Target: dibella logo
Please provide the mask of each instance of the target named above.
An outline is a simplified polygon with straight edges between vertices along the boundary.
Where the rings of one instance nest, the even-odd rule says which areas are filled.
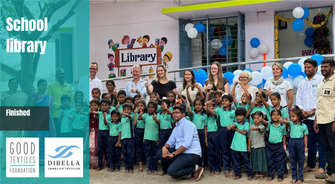
[[[58,154],[54,156],[48,155],[49,157],[54,158],[66,158],[71,156],[72,154],[73,156],[73,152],[71,152],[71,148],[76,148],[81,149],[77,146],[61,146],[55,149],[55,150]]]
[[[45,138],[45,177],[83,177],[83,138]]]
[[[6,138],[6,177],[39,177],[39,138]]]

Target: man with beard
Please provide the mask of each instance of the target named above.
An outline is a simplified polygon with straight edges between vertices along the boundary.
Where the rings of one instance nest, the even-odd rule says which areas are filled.
[[[319,163],[317,172],[315,173],[315,177],[319,179],[323,179],[328,178],[325,171],[326,159],[325,147],[322,145],[321,140],[319,133],[315,132],[313,128],[315,116],[317,97],[318,86],[322,81],[323,77],[316,74],[318,66],[316,61],[312,59],[306,59],[304,62],[304,70],[307,77],[301,81],[298,87],[296,98],[296,105],[298,105],[307,119],[303,123],[307,125],[309,134],[308,135],[308,158],[307,165],[304,170],[304,172],[309,172],[315,170],[316,163],[316,159],[317,147],[319,151]]]
[[[335,183],[335,122],[334,124],[335,116],[335,77],[334,73],[335,67],[335,61],[332,59],[324,59],[321,63],[321,72],[324,78],[318,87],[317,95],[317,99],[316,114],[314,126],[315,131],[320,133],[321,141],[323,145],[324,145],[326,149],[327,169],[327,173],[330,177],[326,178],[325,181]]]

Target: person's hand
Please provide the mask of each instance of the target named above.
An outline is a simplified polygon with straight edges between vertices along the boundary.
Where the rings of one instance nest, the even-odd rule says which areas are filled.
[[[332,132],[335,133],[335,122],[334,120],[332,127]]]
[[[308,153],[308,148],[305,148],[305,153]]]
[[[303,111],[307,113],[305,114],[307,115],[304,114],[307,119],[309,117],[313,115],[312,114],[309,110],[308,112],[305,111]]]
[[[252,102],[250,108],[252,108],[257,104],[255,102]]]
[[[145,143],[145,139],[143,139],[143,143]]]
[[[169,159],[174,158],[174,155],[170,153],[169,153],[166,158]]]
[[[112,93],[113,96],[114,94],[115,98],[117,96],[117,92],[115,88]]]
[[[227,126],[226,128],[228,131],[231,130],[231,126]]]
[[[164,110],[168,109],[167,108],[167,105],[164,103],[161,104],[161,109]]]
[[[254,131],[254,127],[251,126],[250,129],[250,131]]]
[[[235,87],[238,83],[239,85],[239,81],[235,81],[234,85]]]
[[[141,95],[140,99],[144,99],[143,95]]]
[[[208,107],[206,104],[204,107],[203,107],[206,112],[208,108]]]
[[[248,153],[251,153],[251,149],[252,148],[248,147]]]
[[[135,107],[134,113],[136,114],[138,111],[137,107],[136,109]]]
[[[205,139],[205,144],[207,148],[208,146],[208,141],[206,137]]]
[[[118,102],[117,106],[116,104],[116,109],[119,109],[120,107],[120,102]]]
[[[186,87],[187,90],[189,88],[193,86],[190,84],[189,83]]]
[[[209,83],[206,87],[208,89],[206,90],[211,90],[213,87],[213,85]]]
[[[308,117],[308,116],[307,112],[302,110],[302,115],[303,113],[304,117]]]
[[[160,97],[158,93],[156,93],[156,99],[160,99]]]
[[[166,158],[169,153],[168,149],[164,146],[162,148],[162,157],[165,158]]]
[[[186,111],[191,111],[191,110],[190,106],[187,106]]]
[[[284,121],[281,116],[279,119],[280,124],[281,123],[285,122]]]
[[[160,145],[159,144],[159,139],[157,139],[156,142],[156,146]]]
[[[146,87],[148,87],[148,79],[146,79],[145,86]]]
[[[200,92],[199,88],[200,90],[200,87],[196,82],[193,86],[199,90]]]
[[[286,145],[283,145],[283,147],[285,151],[285,154],[287,152]]]
[[[314,121],[314,126],[313,127],[315,132],[318,133],[319,133],[319,128],[318,127],[317,120]]]
[[[133,86],[132,84],[132,87],[130,91],[132,92],[130,93],[136,93],[136,90]]]
[[[158,120],[156,114],[157,113],[154,113],[153,118],[154,121],[157,121]]]

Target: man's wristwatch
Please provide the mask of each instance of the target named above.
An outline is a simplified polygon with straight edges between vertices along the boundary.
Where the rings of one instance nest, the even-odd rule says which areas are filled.
[[[174,157],[176,156],[174,151],[172,154]]]

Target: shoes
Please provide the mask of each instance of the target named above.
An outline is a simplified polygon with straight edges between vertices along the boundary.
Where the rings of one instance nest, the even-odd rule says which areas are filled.
[[[304,169],[304,173],[308,172],[313,171],[316,169],[314,168],[313,168],[306,166]]]
[[[334,173],[332,174],[331,175],[331,176],[325,179],[326,182],[335,183],[335,173]]]
[[[201,177],[203,173],[204,170],[201,166],[197,166],[199,167],[194,171],[193,175],[195,175],[191,178],[189,179],[192,181],[198,181]]]

